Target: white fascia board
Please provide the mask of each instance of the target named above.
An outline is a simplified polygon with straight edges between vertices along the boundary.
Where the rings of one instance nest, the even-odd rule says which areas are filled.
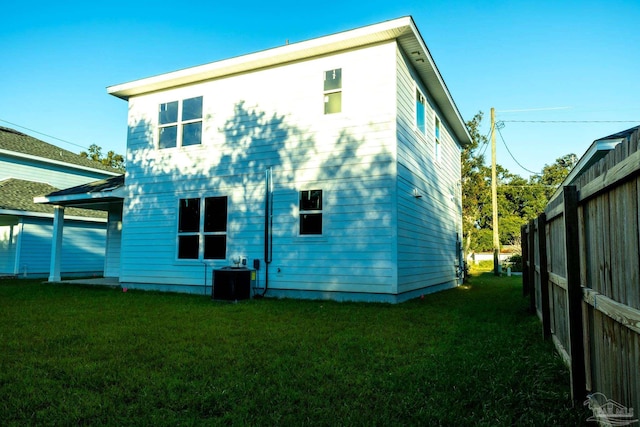
[[[563,183],[563,185],[568,185],[575,180],[578,176],[584,172],[584,170],[593,157],[599,152],[608,152],[616,147],[619,143],[623,141],[623,138],[615,138],[617,139],[601,140],[594,141],[584,154],[579,160],[575,167],[571,171]]]
[[[0,209],[0,215],[9,215],[23,217],[47,218],[52,219],[54,218],[54,214],[42,213],[28,211],[12,210],[8,210]],[[104,218],[87,217],[75,216],[71,216],[65,215],[64,218],[66,220],[72,220],[88,222],[106,223],[108,219]]]
[[[108,87],[107,92],[112,95],[125,100],[138,95],[190,84],[286,63],[391,40],[397,40],[399,45],[406,51],[409,57],[415,48],[407,45],[417,46],[422,62],[411,62],[433,95],[445,118],[462,146],[472,142],[465,123],[446,86],[424,41],[411,17],[408,16],[376,24],[305,41],[283,46],[155,76]]]
[[[303,59],[324,54],[358,47],[369,44],[394,39],[413,28],[411,17],[401,18],[301,42],[291,44],[181,70],[108,87],[107,92],[112,95],[126,100],[131,96],[137,95],[216,78]]]
[[[412,32],[419,47],[417,57],[415,56],[405,48],[407,54],[412,62],[412,64],[421,76],[449,124],[458,138],[462,146],[470,144],[472,140],[465,123],[441,75],[429,50],[412,18],[410,22]],[[400,40],[400,45],[403,45],[402,40]]]
[[[96,201],[103,199],[107,199],[120,198],[124,199],[125,197],[123,188],[118,188],[112,191],[105,191],[93,193],[84,193],[49,197],[47,196],[34,197],[34,203],[47,204],[56,204],[63,205],[68,202],[87,201],[91,200]]]
[[[113,172],[100,169],[96,169],[85,166],[55,160],[43,157],[35,156],[31,155],[8,150],[0,149],[0,154],[2,154],[13,157],[17,157],[45,163],[57,165],[66,167],[76,169],[98,173],[105,175],[114,176],[121,175],[121,172]]]
[[[597,153],[612,151],[620,142],[624,141],[624,138],[616,138],[614,139],[603,139],[594,141],[567,176],[563,182],[554,193],[550,200],[555,199],[561,193],[564,186],[570,185],[584,172],[591,166],[590,162],[595,157]]]

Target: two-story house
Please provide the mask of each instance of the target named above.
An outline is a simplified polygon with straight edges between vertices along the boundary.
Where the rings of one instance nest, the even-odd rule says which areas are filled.
[[[13,129],[0,126],[0,276],[46,277],[50,270],[54,216],[55,207],[34,203],[34,198],[62,188],[70,187],[108,177],[117,176],[118,172],[81,156],[32,137]],[[104,268],[104,253],[107,219],[104,212],[70,207],[64,220],[65,230],[58,243],[65,248],[59,252],[60,273],[68,276],[102,275]]]
[[[127,170],[124,184],[119,277],[123,287],[209,294],[214,270],[239,262],[256,269],[255,291],[268,296],[397,302],[460,284],[461,278],[461,147],[471,141],[466,126],[411,16],[110,87],[108,93],[128,102]]]

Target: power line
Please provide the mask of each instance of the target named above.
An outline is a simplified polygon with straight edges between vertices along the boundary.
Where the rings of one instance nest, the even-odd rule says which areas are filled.
[[[21,125],[2,119],[0,119],[0,121],[26,130],[37,134],[42,135],[68,144],[87,150],[89,149],[85,146],[80,145],[60,138],[31,129]]]
[[[640,123],[640,120],[502,120],[502,122],[515,123]]]
[[[528,169],[518,162],[511,152],[504,139],[501,133],[500,127],[496,126],[496,128],[504,145],[507,150],[507,151],[511,157],[516,163],[519,166],[524,170],[532,174],[537,175],[538,175],[538,172],[535,172]]]
[[[489,145],[489,139],[488,139],[491,132],[491,129],[489,129],[489,130],[483,139],[484,141],[484,143],[479,147],[478,147],[477,151],[483,149],[481,154],[478,155],[480,156],[484,156],[484,152],[485,154],[487,148]]]

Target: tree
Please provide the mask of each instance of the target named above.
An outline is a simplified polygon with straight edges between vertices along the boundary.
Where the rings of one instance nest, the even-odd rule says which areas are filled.
[[[108,151],[107,155],[103,158],[102,152],[102,148],[93,143],[89,148],[87,152],[81,152],[80,156],[87,158],[100,163],[107,166],[117,169],[124,172],[125,168],[125,164],[123,156],[112,151]]]
[[[496,165],[498,182],[498,211],[500,227],[500,242],[504,245],[515,244],[520,237],[520,226],[541,213],[557,187],[561,184],[577,161],[575,154],[568,154],[557,159],[553,165],[545,165],[541,174],[528,181],[520,176],[512,173],[500,165]],[[483,112],[479,112],[466,124],[473,142],[464,148],[461,155],[463,208],[463,231],[465,256],[472,250],[479,251],[491,250],[492,246],[491,232],[492,228],[491,183],[491,169],[484,165],[484,157],[477,152],[489,142],[487,136],[480,134],[479,129],[483,116]]]
[[[577,155],[570,153],[556,159],[554,164],[549,165],[545,165],[540,176],[534,178],[535,183],[546,187],[545,193],[547,201],[551,198],[556,190],[563,182],[569,174],[572,168],[577,164],[578,160]]]
[[[462,196],[463,224],[464,252],[466,256],[474,245],[474,240],[477,240],[479,231],[485,226],[483,211],[486,205],[491,206],[490,195],[490,186],[487,180],[488,169],[484,164],[484,156],[476,152],[488,142],[487,136],[481,134],[479,130],[483,115],[480,110],[466,125],[471,137],[471,144],[464,147],[461,154]]]

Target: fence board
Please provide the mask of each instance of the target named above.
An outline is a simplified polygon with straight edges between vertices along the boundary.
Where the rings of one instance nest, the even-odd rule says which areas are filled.
[[[618,302],[604,295],[598,293],[588,288],[583,288],[583,300],[595,309],[613,319],[617,322],[640,334],[640,310],[628,306]]]
[[[571,369],[571,389],[574,400],[579,401],[585,390],[602,393],[625,407],[640,410],[640,128],[606,156],[581,174],[575,181],[575,188],[567,187],[556,193],[536,222],[522,228],[524,246],[527,247],[529,263],[529,297],[541,310],[544,337],[549,333],[559,353]],[[548,332],[544,314],[547,301],[549,311]]]
[[[602,160],[596,164],[600,169],[604,169],[607,173],[601,173],[587,184],[580,188],[580,201],[590,198],[623,180],[629,179],[640,172],[640,151],[636,151],[624,160],[608,169],[601,167]],[[610,156],[606,156],[604,160]]]
[[[546,216],[543,212],[537,219],[537,240],[538,250],[539,272],[540,285],[538,287],[540,294],[540,308],[543,327],[543,338],[547,339],[551,336],[550,325],[549,290],[549,276],[547,263],[546,232]]]

